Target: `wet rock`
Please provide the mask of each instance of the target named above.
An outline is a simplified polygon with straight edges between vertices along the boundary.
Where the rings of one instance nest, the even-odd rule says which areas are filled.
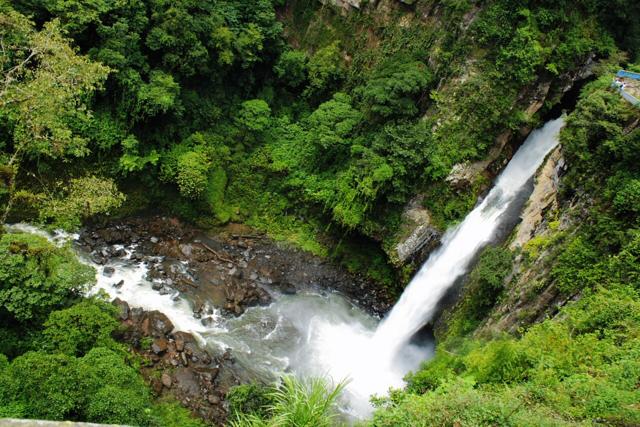
[[[157,244],[159,241],[160,240],[156,237],[154,236],[150,238],[150,242],[154,244]]]
[[[103,276],[108,277],[112,277],[115,272],[115,268],[110,266],[107,266],[103,268]]]
[[[179,247],[181,253],[186,257],[191,257],[192,255],[193,249],[192,245],[188,244],[180,244]]]
[[[135,323],[137,323],[141,322],[145,314],[144,310],[139,307],[135,307],[130,309],[130,315],[132,319]]]
[[[151,348],[154,353],[159,355],[167,351],[168,346],[168,342],[167,339],[163,338],[158,338],[153,341]]]
[[[175,345],[177,351],[180,352],[184,351],[185,347],[185,343],[191,342],[193,341],[193,337],[189,334],[185,332],[179,331],[174,334]]]
[[[120,258],[126,256],[126,252],[123,248],[119,248],[115,250],[111,253],[112,257],[115,257]]]
[[[157,291],[163,288],[163,284],[158,282],[153,282],[152,285],[152,289]]]
[[[278,282],[274,283],[275,288],[276,286],[283,294],[288,295],[292,295],[296,294],[297,290],[295,286],[292,284],[288,282]]]
[[[164,372],[161,377],[161,381],[163,386],[167,388],[171,388],[172,384],[172,380],[170,375],[168,373]]]
[[[125,283],[124,280],[120,280],[119,282],[112,284],[113,287],[117,289],[121,288],[124,284]]]
[[[114,299],[113,304],[117,307],[119,311],[118,315],[119,319],[124,321],[128,319],[129,317],[129,311],[130,311],[128,303],[118,298]]]
[[[145,313],[142,328],[145,335],[150,336],[159,337],[163,337],[172,331],[174,327],[170,320],[168,319],[166,315],[156,310]]]
[[[99,265],[102,265],[106,263],[106,261],[101,255],[96,253],[97,254],[92,254],[91,257],[90,256],[92,262]]]
[[[423,207],[424,195],[419,195],[410,201],[407,205],[402,215],[402,221],[401,232],[397,239],[398,243],[391,258],[398,264],[402,265],[421,251],[437,244],[440,238],[440,234],[436,228],[432,225],[429,211]]]

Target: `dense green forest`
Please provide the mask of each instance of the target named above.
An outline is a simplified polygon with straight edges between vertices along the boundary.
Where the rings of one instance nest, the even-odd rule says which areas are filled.
[[[416,265],[399,263],[393,248],[404,235],[403,208],[418,193],[440,232],[464,217],[491,183],[490,175],[482,174],[458,189],[445,180],[454,165],[485,159],[501,137],[516,146],[526,131],[542,123],[587,64],[591,75],[560,137],[569,172],[562,179],[559,210],[548,213],[549,229],[518,252],[502,246],[485,250],[468,279],[462,299],[444,315],[448,325],[439,332],[437,356],[408,377],[408,387],[376,400],[377,409],[370,423],[377,426],[574,425],[640,425],[640,215],[640,110],[623,101],[610,87],[614,72],[623,67],[640,72],[640,4],[627,1],[467,0],[363,1],[360,10],[344,10],[313,0],[113,0],[0,0],[0,212],[3,224],[23,221],[73,231],[86,224],[153,211],[175,215],[206,229],[238,221],[367,276],[393,293],[399,293]],[[82,298],[94,275],[67,247],[57,247],[38,235],[0,233],[0,417],[66,419],[139,425],[201,425],[177,402],[156,400],[138,372],[141,361],[116,340],[119,326],[113,307],[100,299]],[[290,377],[280,387],[241,386],[230,395],[232,421],[240,425],[334,425],[331,406],[342,386],[333,392],[320,381],[305,385]],[[516,284],[511,266],[543,269],[542,280],[532,292],[551,286],[568,302],[553,317],[499,336],[478,329]],[[533,99],[543,103],[539,110],[530,110]]]

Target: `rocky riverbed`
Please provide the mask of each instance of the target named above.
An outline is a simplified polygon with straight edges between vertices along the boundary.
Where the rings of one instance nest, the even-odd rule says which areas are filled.
[[[157,282],[154,288],[161,294],[188,293],[196,302],[196,315],[206,316],[208,308],[217,308],[230,315],[240,315],[250,306],[271,303],[273,293],[292,294],[303,288],[314,288],[340,292],[366,311],[378,316],[383,315],[393,304],[392,297],[376,284],[361,276],[350,274],[323,259],[272,240],[242,225],[233,224],[215,232],[204,232],[181,222],[174,218],[153,217],[131,219],[113,223],[105,227],[89,228],[81,233],[78,243],[97,265],[103,265],[113,258],[126,258],[131,262],[142,262],[148,265],[150,279]],[[113,273],[112,267],[103,267],[102,275],[108,276]],[[115,281],[114,287],[121,285]]]
[[[298,317],[307,308],[295,309],[294,321],[283,321],[279,309],[273,313],[259,312],[244,316],[249,308],[270,307],[278,301],[292,301],[299,294],[303,305],[309,295],[343,295],[342,302],[347,301],[375,317],[383,315],[391,306],[393,299],[374,283],[362,277],[350,274],[325,260],[272,240],[244,226],[230,225],[214,232],[205,232],[172,218],[149,217],[123,220],[105,226],[86,228],[76,241],[79,251],[92,261],[109,294],[118,297],[114,302],[119,307],[125,331],[121,338],[132,346],[148,363],[142,370],[157,394],[171,394],[197,415],[217,425],[223,424],[226,417],[225,396],[231,386],[255,377],[255,372],[248,372],[247,366],[253,364],[269,367],[280,360],[287,360],[277,369],[289,369],[291,348],[304,348],[303,335],[311,318]],[[122,269],[143,267],[146,295],[162,295],[168,303],[183,303],[182,310],[189,319],[191,334],[184,331],[158,310],[146,311],[136,307],[137,301],[125,301],[127,293],[120,291],[144,285],[140,283],[127,283],[127,276],[118,275]],[[221,346],[209,345],[217,339],[216,328],[225,324],[227,337],[251,329],[252,340],[238,341],[240,362],[236,363],[234,339],[228,340]],[[281,351],[285,342],[289,342],[285,356],[275,354],[273,360],[258,360],[258,352],[271,352],[268,346],[261,345],[270,338]],[[340,308],[340,312],[352,316],[349,309]]]

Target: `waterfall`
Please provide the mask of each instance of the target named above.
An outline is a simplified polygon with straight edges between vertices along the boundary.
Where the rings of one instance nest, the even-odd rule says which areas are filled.
[[[532,132],[497,179],[491,191],[461,223],[446,232],[440,248],[433,252],[409,284],[392,310],[374,332],[364,333],[353,325],[323,325],[314,332],[320,359],[327,368],[334,379],[348,377],[351,381],[347,388],[351,405],[355,413],[361,416],[371,411],[368,401],[370,394],[385,394],[389,387],[400,387],[407,372],[416,369],[432,350],[419,347],[411,343],[411,339],[434,315],[440,301],[461,276],[467,272],[479,251],[496,237],[501,226],[509,219],[508,210],[514,206],[545,157],[558,143],[559,132],[564,124],[563,117],[547,122],[543,127]]]
[[[441,247],[432,254],[406,288],[400,299],[376,331],[373,340],[391,357],[423,326],[432,319],[438,303],[455,281],[467,271],[476,254],[494,238],[506,212],[541,164],[546,156],[558,143],[558,135],[564,123],[563,117],[547,123],[543,128],[533,131],[498,178],[493,188],[483,201],[458,225],[446,233],[443,237]]]

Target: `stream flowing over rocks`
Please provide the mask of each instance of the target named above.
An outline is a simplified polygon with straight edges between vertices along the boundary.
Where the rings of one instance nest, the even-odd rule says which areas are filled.
[[[216,424],[223,424],[226,417],[225,396],[231,386],[251,380],[272,381],[285,372],[321,376],[326,375],[335,360],[323,357],[319,348],[325,346],[323,331],[346,324],[356,324],[372,332],[382,316],[392,306],[392,297],[368,279],[348,273],[322,259],[273,241],[247,227],[233,224],[215,232],[204,232],[173,218],[150,217],[128,219],[85,229],[74,241],[80,257],[97,268],[97,284],[90,293],[106,292],[119,308],[120,318],[125,327],[121,338],[132,346],[148,363],[142,370],[157,394],[171,394],[196,414]],[[346,401],[344,411],[350,412]]]

